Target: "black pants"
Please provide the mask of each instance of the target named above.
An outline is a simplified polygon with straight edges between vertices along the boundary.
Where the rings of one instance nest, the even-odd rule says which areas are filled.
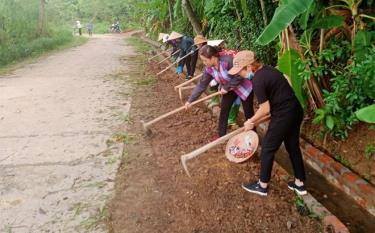
[[[227,94],[223,95],[221,103],[221,109],[219,119],[219,123],[218,132],[220,137],[225,135],[227,130],[228,120],[230,110],[232,105],[238,96],[234,91],[229,91]],[[244,112],[246,120],[247,119],[251,118],[254,114],[253,103],[253,97],[254,95],[252,91],[245,101],[241,99],[242,105]]]
[[[272,116],[267,132],[263,140],[261,154],[261,162],[260,181],[267,183],[270,181],[275,154],[283,141],[293,167],[295,178],[299,179],[302,181],[306,180],[303,161],[301,151],[299,145],[300,128],[303,118],[303,111],[299,103],[290,103],[285,107],[286,111],[276,116]]]
[[[186,65],[187,73],[188,76],[194,76],[195,71],[196,67],[196,65],[198,57],[198,50],[191,55],[187,56],[186,58],[179,62],[179,66],[183,66]]]

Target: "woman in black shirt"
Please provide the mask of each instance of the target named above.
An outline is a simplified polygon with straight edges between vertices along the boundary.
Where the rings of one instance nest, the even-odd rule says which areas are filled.
[[[303,110],[292,88],[283,74],[273,67],[258,63],[255,58],[255,54],[251,51],[241,51],[235,57],[233,63],[233,67],[228,73],[232,75],[238,75],[244,78],[254,73],[253,82],[253,89],[259,104],[259,108],[255,115],[245,122],[245,130],[250,130],[260,123],[271,118],[267,132],[262,142],[260,178],[258,182],[241,185],[244,189],[250,192],[265,196],[267,195],[267,187],[271,177],[272,168],[275,154],[283,141],[291,161],[295,176],[295,180],[288,183],[288,188],[297,192],[298,194],[303,195],[307,193],[304,186],[305,176],[304,166],[299,144],[300,126],[303,119]]]

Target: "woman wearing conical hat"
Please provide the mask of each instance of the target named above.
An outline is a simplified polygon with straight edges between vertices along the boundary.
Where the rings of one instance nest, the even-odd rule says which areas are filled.
[[[190,79],[194,76],[196,63],[198,58],[198,53],[194,53],[197,49],[192,38],[188,37],[176,32],[172,32],[167,40],[173,42],[171,43],[176,43],[180,51],[177,59],[180,59],[176,72],[179,75],[183,73],[183,68],[186,64],[187,73],[187,75],[186,79]],[[184,58],[182,57],[186,56],[186,55],[190,53],[190,55]]]

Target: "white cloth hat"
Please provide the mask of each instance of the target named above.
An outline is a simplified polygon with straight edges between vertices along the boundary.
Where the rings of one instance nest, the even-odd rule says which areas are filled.
[[[225,41],[223,40],[208,40],[207,44],[211,46],[218,46]]]
[[[165,36],[167,35],[168,37],[168,34],[166,33],[159,33],[158,37],[158,41],[162,41]]]
[[[165,35],[164,35],[162,39],[163,43],[166,43],[168,41],[169,35],[167,34]]]

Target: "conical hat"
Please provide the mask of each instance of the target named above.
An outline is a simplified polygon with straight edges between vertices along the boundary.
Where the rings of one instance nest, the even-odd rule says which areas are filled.
[[[207,43],[208,45],[213,46],[218,46],[225,41],[223,40],[209,40]]]
[[[239,163],[243,162],[250,158],[256,151],[259,143],[259,139],[257,134],[253,131],[251,130],[249,131],[243,132],[231,138],[228,142],[226,146],[225,154],[228,160],[232,162]]]
[[[168,36],[168,34],[164,33],[159,33],[158,40],[159,41],[160,41],[166,36]]]
[[[197,35],[194,39],[194,45],[197,45],[202,44],[207,42],[207,39],[202,35]]]
[[[183,37],[183,35],[173,31],[170,35],[168,39],[168,41],[177,39]]]

